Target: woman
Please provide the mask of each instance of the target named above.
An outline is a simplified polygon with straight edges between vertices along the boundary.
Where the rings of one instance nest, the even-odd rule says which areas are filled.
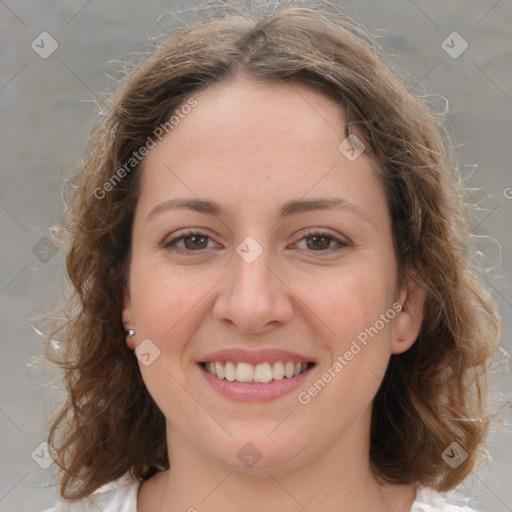
[[[69,396],[47,439],[56,450],[64,502],[51,510],[154,511],[196,510],[371,511],[471,510],[451,505],[441,492],[451,490],[473,471],[489,424],[484,412],[486,372],[501,334],[494,301],[475,278],[466,252],[467,214],[446,131],[424,103],[412,96],[375,43],[347,17],[316,7],[281,7],[262,17],[219,12],[194,24],[160,46],[129,75],[112,108],[92,136],[91,154],[80,171],[64,224],[71,239],[66,265],[75,291],[70,300],[70,319],[62,328],[63,354],[51,356],[64,367]]]

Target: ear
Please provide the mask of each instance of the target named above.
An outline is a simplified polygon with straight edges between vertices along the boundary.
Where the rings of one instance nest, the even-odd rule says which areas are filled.
[[[415,275],[411,273],[405,283],[401,290],[399,299],[402,309],[395,317],[392,331],[393,333],[390,348],[391,354],[399,354],[404,352],[410,348],[416,340],[420,331],[423,318],[423,310],[425,297],[425,293],[418,283]]]
[[[122,321],[125,331],[135,328],[135,324],[133,316],[133,311],[132,304],[128,289],[126,286],[123,297],[122,317]],[[131,350],[135,350],[136,346],[135,341],[135,337],[126,337],[126,344]]]

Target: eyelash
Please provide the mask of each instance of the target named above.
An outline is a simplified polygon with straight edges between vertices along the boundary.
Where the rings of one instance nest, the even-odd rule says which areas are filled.
[[[210,236],[198,230],[189,230],[179,236],[163,244],[163,248],[174,252],[188,255],[192,255],[192,253],[200,253],[209,249],[200,249],[196,251],[188,250],[179,248],[175,245],[184,239],[195,236],[200,236],[211,240]],[[335,237],[326,231],[318,230],[312,230],[305,233],[299,241],[316,236],[323,236],[337,243],[337,247],[324,250],[317,250],[319,251],[310,250],[307,252],[322,253],[331,253],[340,251],[347,248],[350,244]]]

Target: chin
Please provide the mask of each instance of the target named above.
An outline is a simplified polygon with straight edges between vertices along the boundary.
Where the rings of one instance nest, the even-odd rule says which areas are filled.
[[[273,470],[285,471],[299,462],[297,458],[308,444],[305,440],[303,446],[295,433],[285,432],[270,434],[271,430],[267,429],[263,433],[257,429],[252,430],[246,429],[246,431],[226,440],[222,444],[212,440],[212,444],[216,449],[210,452],[212,457],[229,466],[231,471],[259,473],[263,474]]]

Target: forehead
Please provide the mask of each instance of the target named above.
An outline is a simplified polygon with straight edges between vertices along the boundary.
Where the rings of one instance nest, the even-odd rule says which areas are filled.
[[[147,156],[143,166],[142,191],[153,196],[155,201],[169,199],[169,195],[181,197],[211,197],[218,202],[231,202],[239,204],[257,199],[261,209],[301,197],[349,195],[353,202],[366,202],[369,196],[376,207],[386,207],[372,160],[364,153],[354,161],[350,161],[338,148],[344,139],[345,127],[341,108],[333,99],[305,84],[291,82],[270,84],[255,82],[241,77],[232,81],[215,84],[193,95],[196,105],[180,118],[179,122]]]
[[[325,94],[305,84],[297,82],[271,83],[261,83],[242,77],[226,82],[217,83],[201,91],[195,96],[198,106],[190,117],[196,121],[193,128],[213,143],[217,141],[245,143],[248,149],[255,144],[262,143],[269,147],[279,148],[285,143],[300,148],[304,144],[320,147],[328,147],[339,140],[343,133],[344,125],[341,107]],[[206,120],[207,124],[200,126]],[[188,127],[192,129],[191,122]]]

